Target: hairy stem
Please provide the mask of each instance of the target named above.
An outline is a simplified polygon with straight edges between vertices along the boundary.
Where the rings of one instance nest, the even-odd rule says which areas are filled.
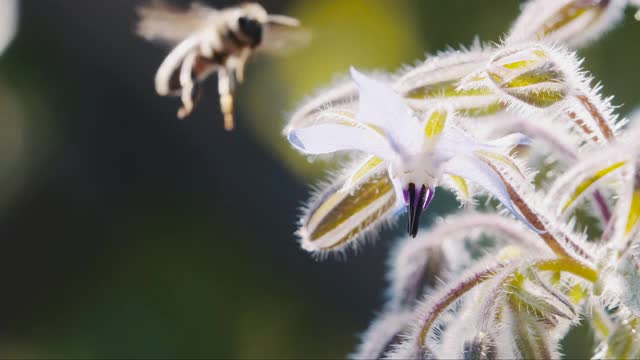
[[[425,346],[428,334],[437,317],[452,303],[474,287],[490,279],[498,273],[506,264],[499,264],[478,272],[466,279],[462,281],[452,288],[430,308],[425,318],[419,334],[418,341],[419,348]]]
[[[589,98],[589,97],[583,94],[581,94],[576,96],[576,98],[585,108],[593,118],[596,122],[597,125],[607,141],[608,142],[612,142],[615,138],[613,129],[611,128],[609,124],[606,120],[604,115],[600,113],[599,109],[597,107]]]
[[[539,235],[551,249],[557,255],[564,258],[572,258],[572,256],[554,235],[550,233],[546,226],[543,223],[541,218],[535,213],[496,167],[491,163],[483,159],[484,163],[490,167],[500,178],[504,184],[514,205],[519,209],[522,214],[535,228],[539,230]],[[567,236],[563,236],[563,240],[579,255],[590,261],[594,258]]]

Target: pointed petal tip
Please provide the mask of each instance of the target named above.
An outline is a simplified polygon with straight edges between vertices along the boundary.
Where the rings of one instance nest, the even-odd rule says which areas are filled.
[[[532,141],[531,137],[530,137],[527,135],[520,133],[514,133],[514,144],[517,145],[531,145]]]
[[[290,129],[287,135],[287,137],[288,141],[296,148],[302,151],[306,150],[304,145],[297,135],[295,131],[296,130]]]
[[[364,74],[357,70],[354,66],[350,66],[350,75],[352,79],[356,82],[358,86],[361,86],[363,81],[366,77]]]

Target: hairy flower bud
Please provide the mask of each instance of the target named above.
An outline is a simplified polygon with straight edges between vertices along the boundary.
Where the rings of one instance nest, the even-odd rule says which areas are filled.
[[[622,19],[627,0],[530,0],[524,7],[521,14],[512,27],[511,32],[507,41],[511,43],[515,42],[546,39],[547,41],[564,43],[572,47],[581,47],[596,39],[615,25]]]
[[[506,48],[494,55],[489,64],[487,70],[488,76],[495,86],[507,94],[531,106],[543,108],[554,104],[564,99],[570,91],[567,84],[565,75],[553,60],[544,48],[537,46],[531,46],[517,49]]]
[[[306,210],[301,220],[302,225],[298,232],[304,249],[310,251],[326,251],[342,249],[349,244],[353,244],[368,230],[384,222],[396,208],[397,200],[393,185],[386,170],[380,167],[380,162],[376,163],[375,158],[369,158],[357,165],[351,176],[345,180],[339,180],[317,195]]]
[[[513,45],[506,43],[495,53],[485,69],[462,80],[460,87],[462,89],[489,87],[503,95],[503,100],[509,103],[509,110],[517,112],[525,118],[538,117],[547,117],[567,124],[585,140],[591,143],[613,142],[616,131],[623,122],[618,122],[609,98],[603,99],[599,96],[600,86],[590,87],[590,80],[580,68],[581,62],[574,53],[557,46],[549,46],[544,43],[528,43]]]
[[[546,327],[553,327],[557,325],[560,318],[571,320],[576,316],[575,310],[571,304],[570,300],[563,295],[546,285],[537,277],[534,282],[524,277],[520,277],[511,284],[512,299],[519,307],[521,311],[528,312],[531,319],[534,319]]]
[[[410,69],[394,81],[393,87],[406,98],[409,104],[413,109],[427,111],[438,105],[445,104],[463,118],[473,118],[493,115],[505,109],[506,103],[500,101],[500,96],[487,87],[477,88],[468,88],[464,89],[459,87],[461,80],[483,68],[495,49],[481,46],[477,40],[469,50],[464,50],[449,51],[429,57],[425,62]]]

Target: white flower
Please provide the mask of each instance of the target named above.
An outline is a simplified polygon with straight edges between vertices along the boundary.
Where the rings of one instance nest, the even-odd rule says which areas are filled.
[[[289,129],[288,139],[297,149],[307,154],[324,154],[347,150],[360,151],[371,155],[363,165],[357,167],[343,186],[343,191],[352,193],[358,189],[360,180],[386,171],[395,191],[395,208],[406,204],[409,214],[408,233],[415,237],[418,231],[420,215],[429,205],[444,176],[452,176],[460,186],[468,191],[467,180],[478,185],[494,196],[517,217],[533,228],[520,213],[511,198],[504,181],[484,159],[490,158],[510,167],[516,167],[507,153],[513,146],[528,143],[528,138],[521,134],[514,134],[486,143],[481,143],[452,123],[453,113],[445,107],[435,107],[425,114],[424,119],[410,109],[403,98],[384,83],[370,78],[351,68],[351,75],[359,89],[359,106],[356,115],[344,110],[325,110],[307,127]],[[363,201],[364,196],[353,196],[349,199],[346,195],[338,201],[332,197],[323,199],[309,211],[300,231],[304,247],[309,250],[327,249],[345,243],[363,228],[370,225],[370,216],[356,216],[359,212],[367,210],[369,204],[375,205],[370,196],[361,206],[351,205],[349,216],[337,216],[330,202]],[[315,240],[311,234],[323,222],[321,217],[332,217],[336,223],[332,228],[343,228],[332,236],[326,231]],[[350,219],[356,223],[349,224]]]

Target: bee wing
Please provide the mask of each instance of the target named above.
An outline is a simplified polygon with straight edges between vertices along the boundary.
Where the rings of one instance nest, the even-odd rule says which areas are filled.
[[[168,45],[173,46],[186,39],[192,34],[212,25],[219,20],[219,11],[198,3],[192,4],[190,8],[186,9],[179,9],[172,6],[161,0],[152,0],[148,5],[140,7],[137,10],[140,20],[137,26],[136,33],[140,36],[150,41],[156,41]]]
[[[260,53],[264,53],[272,55],[280,55],[285,54],[293,50],[298,49],[308,44],[311,38],[311,34],[307,29],[300,27],[300,23],[297,19],[282,15],[269,15],[265,29],[264,40],[258,50]]]
[[[277,25],[289,27],[296,27],[300,26],[300,22],[298,19],[284,15],[273,14],[269,14],[267,17],[267,23],[273,25]]]

